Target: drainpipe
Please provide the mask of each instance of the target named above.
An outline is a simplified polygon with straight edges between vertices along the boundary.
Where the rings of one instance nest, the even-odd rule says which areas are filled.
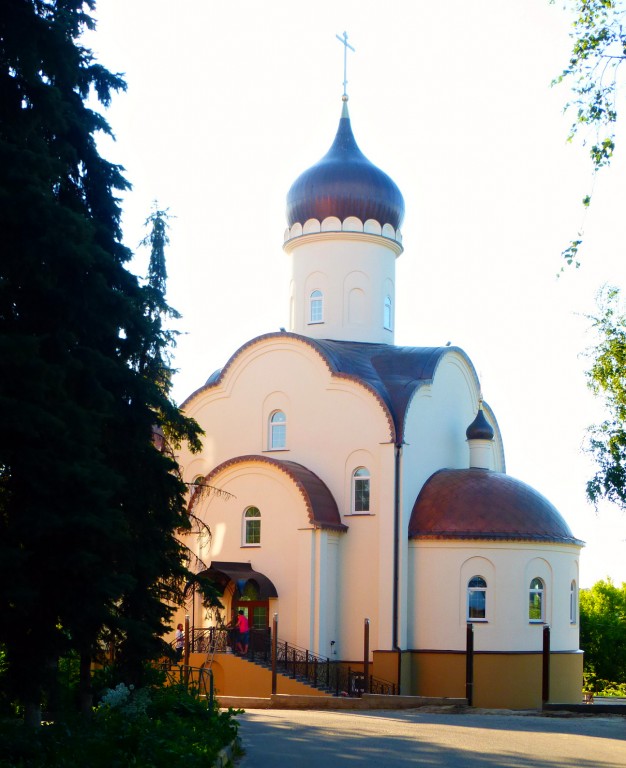
[[[401,672],[401,651],[398,643],[400,610],[399,601],[400,596],[399,581],[399,538],[401,529],[400,520],[400,475],[402,451],[402,444],[395,444],[394,471],[394,535],[393,558],[393,627],[392,642],[393,650],[398,653],[398,690],[400,690]]]

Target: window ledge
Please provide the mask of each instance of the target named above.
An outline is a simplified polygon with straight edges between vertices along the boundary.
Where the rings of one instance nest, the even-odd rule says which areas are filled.
[[[260,548],[261,546],[261,544],[245,544],[245,543],[241,545],[241,548]]]
[[[345,517],[364,516],[362,517],[374,516],[374,512],[349,512],[345,513]]]
[[[324,324],[324,321],[322,320],[320,321],[310,321],[306,324],[309,325]]]
[[[547,623],[542,619],[529,619],[529,624],[545,625]]]
[[[270,448],[266,449],[262,449],[262,453],[285,452],[286,452],[290,450],[289,448]]]
[[[485,618],[482,619],[478,618],[468,618],[466,623],[488,623],[489,620]]]

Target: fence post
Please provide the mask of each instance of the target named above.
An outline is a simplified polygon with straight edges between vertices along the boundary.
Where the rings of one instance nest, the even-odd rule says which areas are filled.
[[[546,624],[543,628],[543,639],[542,662],[542,705],[549,701],[550,695],[550,626]]]
[[[472,623],[468,622],[467,624],[466,639],[466,698],[469,706],[473,706],[474,669],[474,628]]]
[[[364,623],[364,661],[363,678],[364,680],[363,693],[370,693],[369,674],[369,637],[370,623],[369,618],[365,618]]]
[[[272,632],[272,695],[275,695],[277,691],[277,644],[278,622],[278,614],[274,613],[273,617]]]

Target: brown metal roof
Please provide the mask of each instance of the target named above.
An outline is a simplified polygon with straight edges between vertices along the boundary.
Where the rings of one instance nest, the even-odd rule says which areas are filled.
[[[326,484],[315,474],[304,466],[294,462],[275,459],[270,457],[259,455],[245,455],[232,458],[215,467],[205,478],[206,485],[211,485],[216,477],[225,469],[239,464],[250,463],[259,463],[271,466],[285,473],[298,487],[307,508],[310,523],[316,528],[346,531],[348,527],[342,523],[337,504]]]
[[[253,570],[250,563],[217,561],[213,560],[209,568],[199,574],[200,577],[206,577],[218,585],[223,592],[230,581],[234,582],[238,597],[242,597],[247,583],[251,581],[256,583],[259,590],[259,599],[264,600],[278,596],[276,588],[270,579],[262,573]]]
[[[183,409],[196,394],[220,383],[235,360],[246,350],[258,343],[274,338],[285,340],[292,339],[315,349],[335,376],[356,381],[370,390],[387,413],[390,427],[390,440],[400,444],[404,438],[405,417],[411,400],[420,387],[432,382],[438,365],[446,354],[455,353],[464,357],[470,369],[474,370],[470,360],[462,350],[456,347],[401,347],[387,344],[315,339],[288,332],[264,334],[252,339],[235,352],[224,368],[213,373],[204,386],[195,392],[182,404]]]
[[[470,539],[547,541],[578,544],[584,543],[574,537],[568,525],[554,506],[538,492],[526,484],[507,475],[485,469],[472,468],[468,469],[443,469],[432,475],[424,485],[414,505],[409,525],[409,539]]]

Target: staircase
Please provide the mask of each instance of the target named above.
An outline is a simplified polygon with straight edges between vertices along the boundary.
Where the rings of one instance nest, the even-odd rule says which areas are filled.
[[[316,654],[279,639],[276,648],[276,667],[278,678],[278,692],[283,693],[297,693],[285,688],[296,688],[299,695],[344,696],[360,696],[366,687],[362,671],[354,671],[347,665]],[[267,679],[271,690],[272,645],[269,631],[251,631],[248,651],[245,658],[231,654],[228,631],[215,628],[196,629],[192,631],[191,646],[193,655],[201,657],[203,666],[213,669],[216,679],[216,687],[226,694],[217,681],[217,665],[229,675],[222,682],[230,688],[234,685],[267,690]],[[390,695],[398,694],[395,684],[369,676],[369,692]],[[250,679],[250,685],[236,682],[241,677]],[[268,695],[263,693],[236,694],[229,691],[227,695]]]

